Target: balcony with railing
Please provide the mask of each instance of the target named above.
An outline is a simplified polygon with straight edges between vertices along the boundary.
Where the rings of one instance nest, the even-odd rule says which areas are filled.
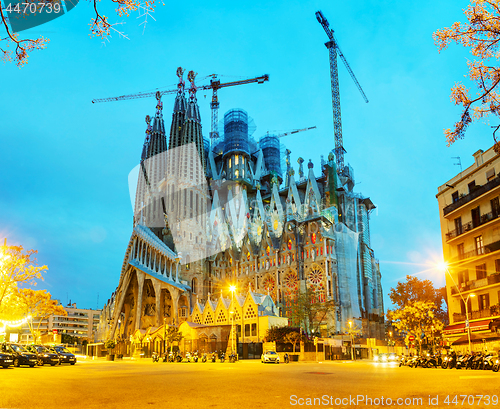
[[[500,273],[496,273],[486,277],[482,279],[474,280],[467,283],[469,284],[463,283],[459,284],[460,292],[464,292],[484,287],[495,284],[500,283]],[[455,295],[459,293],[458,289],[455,287],[451,287],[451,295]]]
[[[469,320],[488,318],[500,315],[500,305],[498,304],[482,310],[478,310],[469,312]],[[465,314],[459,313],[453,313],[453,321],[458,322],[465,321]]]
[[[478,197],[484,194],[500,185],[500,178],[498,176],[492,180],[481,186],[477,186],[468,194],[460,198],[453,203],[443,208],[443,212],[444,216],[445,216],[453,211],[466,204]]]
[[[485,245],[486,246],[482,247],[466,252],[462,253],[450,260],[450,261],[454,262],[455,261],[459,261],[471,258],[476,257],[482,256],[493,252],[499,250],[500,250],[500,241],[496,241]]]
[[[462,225],[459,229],[456,229],[446,233],[446,240],[448,241],[460,235],[472,230],[493,220],[499,217],[500,215],[498,212],[492,212],[481,215],[480,219],[474,224],[472,221]]]

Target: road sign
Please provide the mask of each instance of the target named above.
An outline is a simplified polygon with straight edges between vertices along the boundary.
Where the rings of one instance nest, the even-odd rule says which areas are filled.
[[[469,328],[469,321],[467,318],[465,321],[465,328]]]
[[[414,341],[415,340],[415,336],[413,335],[411,335],[408,337],[409,341]]]

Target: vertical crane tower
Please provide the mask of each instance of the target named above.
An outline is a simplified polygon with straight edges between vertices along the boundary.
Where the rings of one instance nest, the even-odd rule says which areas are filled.
[[[329,27],[329,23],[323,15],[321,11],[315,12],[315,14],[318,21],[322,26],[330,40],[324,44],[329,49],[330,70],[331,80],[332,98],[335,144],[335,151],[337,170],[341,175],[344,170],[344,153],[346,152],[343,146],[340,99],[337,58],[337,53],[338,53],[355,84],[362,95],[366,103],[369,102],[366,96],[348,63],[340,49],[337,41],[334,35],[334,30]]]

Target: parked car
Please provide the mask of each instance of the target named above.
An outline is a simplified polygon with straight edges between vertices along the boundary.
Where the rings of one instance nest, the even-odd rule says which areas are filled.
[[[57,354],[59,358],[60,364],[64,363],[68,363],[72,365],[76,364],[76,359],[75,355],[70,352],[66,347],[62,346],[51,346],[53,347],[49,347],[50,351]]]
[[[11,353],[5,352],[2,351],[2,348],[0,348],[0,366],[2,366],[4,368],[8,368],[9,366],[13,366],[13,357]]]
[[[269,362],[273,362],[279,364],[280,359],[278,354],[274,351],[271,350],[267,350],[261,357],[261,362],[264,363]]]
[[[52,367],[59,363],[59,357],[57,353],[52,352],[46,347],[42,345],[30,345],[25,348],[30,352],[37,354],[37,365],[42,366],[45,364],[50,364]]]
[[[22,365],[28,365],[26,366],[34,367],[37,363],[37,358],[36,354],[34,354],[28,351],[22,346],[18,344],[11,343],[7,343],[3,345],[3,349],[4,348],[2,352],[7,352],[12,354],[13,360],[13,364],[16,368]]]

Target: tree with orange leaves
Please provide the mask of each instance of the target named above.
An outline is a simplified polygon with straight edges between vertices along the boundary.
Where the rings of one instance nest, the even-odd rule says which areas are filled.
[[[0,20],[7,35],[4,39],[0,37],[0,55],[4,61],[10,62],[14,61],[19,68],[28,62],[28,54],[33,50],[42,49],[46,48],[49,39],[41,37],[35,39],[31,38],[21,38],[19,34],[15,32],[9,24],[9,20],[7,12],[9,6],[3,6],[8,2],[0,3]],[[97,4],[100,0],[90,0],[93,5],[93,16],[90,22],[90,36],[99,38],[104,41],[108,40],[112,32],[116,33],[120,36],[127,38],[125,34],[116,29],[116,26],[122,23],[111,23],[106,16],[101,14],[98,9]],[[116,13],[120,17],[129,17],[130,13],[135,11],[139,11],[139,17],[145,17],[144,27],[148,17],[154,10],[157,0],[110,0],[117,5]],[[58,5],[62,11],[61,0],[23,0],[21,4],[29,6],[28,10],[33,10],[37,13],[42,13],[45,7]],[[29,14],[22,14],[22,18],[26,18]],[[30,7],[34,5],[34,10]]]
[[[53,300],[50,293],[45,290],[34,290],[27,288],[29,289],[21,289],[16,296],[19,308],[22,312],[24,317],[28,317],[28,326],[35,342],[40,341],[40,326],[45,319],[52,315],[67,316],[67,312],[57,300]]]
[[[0,310],[7,310],[6,305],[12,303],[18,291],[20,285],[34,285],[36,279],[42,279],[42,272],[46,271],[48,266],[37,266],[34,256],[38,251],[32,250],[24,251],[22,246],[0,246]]]
[[[500,96],[498,92],[498,85],[500,81],[500,68],[495,63],[500,56],[499,44],[500,40],[500,0],[471,0],[471,3],[464,11],[468,23],[455,22],[451,27],[436,31],[433,35],[434,40],[440,51],[446,49],[451,42],[470,48],[471,53],[476,59],[468,62],[469,71],[468,76],[476,85],[477,91],[475,95],[461,83],[456,83],[452,89],[451,100],[457,105],[462,105],[464,109],[459,120],[452,129],[446,129],[445,134],[448,147],[457,140],[463,138],[468,125],[475,119],[479,119],[492,114],[500,116]],[[500,152],[500,145],[493,134],[496,152]]]

